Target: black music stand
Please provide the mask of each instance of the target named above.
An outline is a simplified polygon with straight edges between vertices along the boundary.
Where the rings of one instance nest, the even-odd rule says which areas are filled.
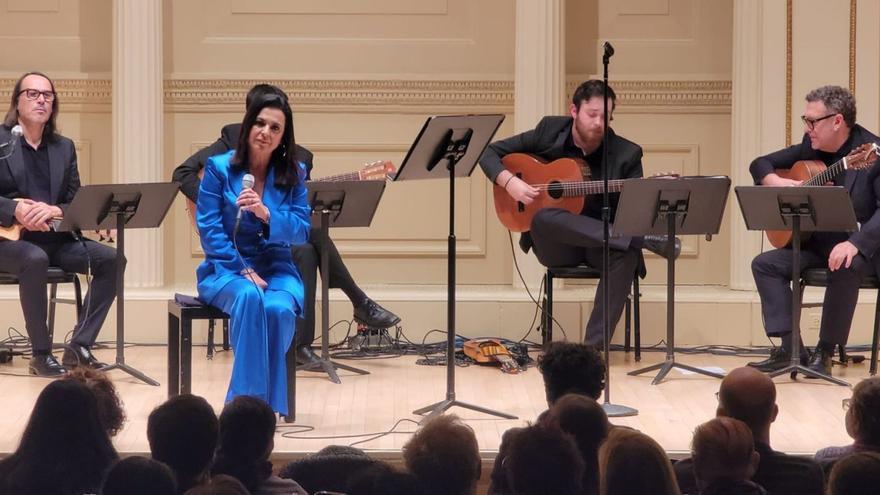
[[[434,116],[428,118],[411,147],[394,180],[449,179],[449,228],[447,258],[448,264],[447,293],[447,350],[446,354],[447,390],[445,399],[414,411],[413,414],[427,415],[425,419],[441,414],[452,407],[457,406],[509,419],[516,419],[515,416],[459,401],[455,398],[455,353],[454,344],[456,333],[455,325],[456,255],[455,220],[455,178],[469,176],[503,120],[505,116],[497,114],[482,115]]]
[[[848,382],[812,370],[800,363],[800,350],[801,334],[800,327],[801,305],[800,264],[801,232],[851,232],[857,230],[857,223],[851,200],[845,188],[828,186],[802,187],[738,186],[735,190],[747,228],[753,230],[792,231],[792,272],[791,276],[792,298],[792,361],[787,367],[770,373],[772,378],[789,372],[793,380],[799,371],[809,377],[818,378],[843,386],[849,386]]]
[[[62,222],[56,230],[63,231],[72,231],[117,229],[117,262],[124,253],[126,228],[156,228],[160,226],[179,189],[177,182],[163,183],[121,184],[89,185],[80,188],[66,211]],[[124,268],[122,263],[117,263],[116,285],[117,289],[116,301],[117,327],[116,350],[116,361],[102,370],[106,372],[116,369],[121,370],[150,385],[159,386],[158,382],[125,363],[124,352]]]
[[[370,372],[361,369],[331,361],[329,353],[329,290],[330,282],[329,257],[329,227],[366,227],[370,225],[385,187],[385,180],[367,180],[365,181],[307,182],[308,199],[312,209],[312,225],[320,224],[320,235],[322,240],[321,253],[321,299],[322,305],[321,326],[322,336],[320,366],[333,383],[341,384],[336,368],[364,375]],[[314,365],[298,365],[297,370],[311,370]]]
[[[684,177],[677,179],[652,178],[624,182],[614,225],[615,234],[638,235],[658,234],[667,236],[667,253],[674,253],[675,235],[702,234],[718,234],[730,186],[730,178],[722,176],[705,177]],[[716,378],[724,378],[721,374],[677,362],[674,355],[675,257],[670,255],[667,259],[667,342],[666,357],[663,362],[638,370],[629,372],[630,377],[659,369],[651,385],[658,385],[674,367]]]

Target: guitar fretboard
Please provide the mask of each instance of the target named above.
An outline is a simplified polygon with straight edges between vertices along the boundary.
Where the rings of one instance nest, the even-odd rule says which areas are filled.
[[[802,183],[803,186],[820,186],[834,179],[839,174],[846,170],[846,156],[840,160],[827,168],[822,172],[807,180]]]
[[[351,172],[328,176],[316,180],[322,182],[331,182],[352,181],[356,181],[360,180],[360,173],[357,171]]]
[[[603,181],[595,181],[563,182],[535,185],[538,189],[547,190],[553,197],[553,193],[561,190],[564,197],[584,196],[588,195],[599,194],[603,192]],[[608,180],[608,188],[609,192],[620,192],[626,179]]]

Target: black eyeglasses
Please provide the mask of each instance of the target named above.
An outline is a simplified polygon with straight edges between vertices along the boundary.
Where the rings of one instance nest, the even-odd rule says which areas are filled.
[[[28,100],[37,100],[41,94],[46,102],[51,102],[55,99],[56,93],[53,91],[41,91],[34,89],[24,89],[19,92],[19,95],[24,94]]]
[[[804,124],[808,129],[813,130],[816,123],[834,116],[838,113],[833,113],[825,116],[813,119],[802,115],[801,119]]]

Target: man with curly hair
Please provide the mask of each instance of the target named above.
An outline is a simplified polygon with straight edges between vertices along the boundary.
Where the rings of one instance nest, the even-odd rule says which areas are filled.
[[[583,344],[570,342],[552,342],[539,360],[538,366],[543,376],[546,398],[549,406],[564,395],[570,393],[582,395],[598,400],[604,388],[605,378],[605,365],[602,356],[594,347]]]

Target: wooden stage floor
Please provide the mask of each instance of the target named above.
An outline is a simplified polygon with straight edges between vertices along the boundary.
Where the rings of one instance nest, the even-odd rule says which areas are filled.
[[[372,372],[365,377],[343,372],[341,385],[332,384],[322,373],[299,373],[296,424],[280,425],[275,444],[276,456],[295,457],[330,444],[344,444],[369,439],[358,447],[392,456],[407,441],[416,425],[410,421],[397,423],[398,433],[372,439],[364,434],[389,431],[399,420],[418,420],[411,411],[446,398],[445,368],[415,365],[415,355],[390,359],[343,361]],[[673,371],[661,385],[650,385],[654,373],[632,378],[625,373],[662,360],[664,353],[646,351],[640,364],[635,362],[632,355],[618,352],[612,353],[612,401],[640,409],[636,417],[613,419],[613,423],[631,426],[651,435],[672,455],[688,451],[693,427],[715,416],[717,379]],[[504,430],[534,420],[546,407],[541,377],[535,367],[519,375],[506,375],[494,368],[471,366],[456,369],[456,395],[458,400],[517,415],[519,420],[506,420],[460,408],[451,409],[475,429],[481,450],[489,456],[497,449]],[[813,453],[821,447],[850,443],[844,429],[841,400],[851,395],[849,388],[812,380],[793,381],[786,377],[777,379],[779,416],[772,430],[772,446],[790,453]],[[110,373],[125,403],[128,422],[113,442],[121,453],[147,453],[146,422],[149,411],[166,399],[166,347],[137,346],[126,349],[126,362],[161,382],[161,387],[148,386],[117,370]],[[0,457],[14,450],[37,396],[49,380],[27,376],[27,361],[18,357],[10,364],[0,365],[3,412],[0,416]],[[205,358],[205,347],[195,347],[193,363],[193,393],[206,397],[219,413],[222,406],[231,365],[231,353],[220,352],[210,361]],[[744,364],[748,358],[701,355],[678,355],[680,361],[697,366],[714,366],[728,370]],[[867,363],[843,368],[835,367],[835,375],[854,383],[868,375]],[[114,350],[100,350],[95,353],[105,361],[112,361]]]

